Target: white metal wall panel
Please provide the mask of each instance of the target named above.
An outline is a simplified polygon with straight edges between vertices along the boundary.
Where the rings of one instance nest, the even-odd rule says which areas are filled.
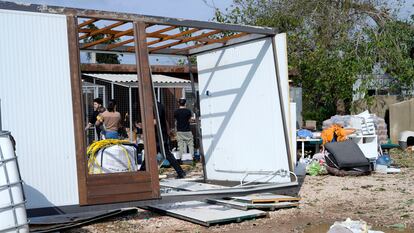
[[[279,72],[279,78],[281,86],[281,89],[284,106],[286,121],[286,123],[289,128],[289,140],[291,156],[292,160],[292,164],[296,164],[296,115],[293,116],[290,103],[289,83],[288,66],[287,43],[287,37],[286,33],[282,33],[275,35],[274,39],[276,46],[277,67]],[[296,114],[296,112],[293,113]]]
[[[297,120],[296,113],[296,103],[292,102],[290,104],[290,118],[289,116],[290,122],[290,126],[289,130],[290,134],[291,152],[290,150],[291,156],[291,160],[293,167],[295,167],[297,163],[297,147],[296,136],[297,128],[296,124]]]
[[[78,196],[75,149],[71,90],[66,17],[61,15],[45,14],[0,10],[0,26],[2,35],[0,45],[0,95],[2,106],[2,115],[3,129],[11,131],[17,143],[17,151],[22,177],[25,183],[24,189],[28,201],[27,208],[35,208],[79,204]]]
[[[289,170],[288,159],[278,92],[274,57],[271,38],[266,38],[257,41],[229,47],[203,54],[197,57],[199,77],[200,102],[203,144],[206,161],[207,178],[215,180],[230,180],[239,181],[248,173],[268,173],[282,169]],[[260,181],[290,182],[289,176],[275,176]],[[263,175],[250,175],[245,179],[249,181],[266,177]]]

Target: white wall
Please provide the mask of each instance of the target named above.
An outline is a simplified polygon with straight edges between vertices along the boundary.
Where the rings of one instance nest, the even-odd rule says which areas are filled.
[[[282,121],[272,44],[272,38],[266,38],[257,41],[229,47],[199,55],[197,59],[199,78],[201,120],[203,143],[206,160],[207,178],[215,180],[229,180],[238,181],[243,178],[246,172],[270,172],[282,169],[289,170],[288,158]],[[270,181],[285,182],[290,181],[289,176],[285,177],[276,176]],[[247,177],[248,181],[263,177],[263,175],[254,175]]]
[[[3,129],[11,131],[17,143],[17,152],[22,178],[25,183],[25,193],[28,200],[27,208],[34,208],[78,204],[78,195],[74,135],[68,48],[66,17],[61,15],[42,14],[0,10],[0,25],[2,37],[0,43],[0,95],[2,106],[2,115]]]
[[[287,37],[286,33],[283,33],[275,35],[274,39],[276,46],[277,67],[279,71],[279,77],[281,88],[282,95],[285,114],[286,119],[286,123],[289,128],[289,141],[292,165],[296,165],[296,123],[297,119],[296,114],[296,104],[292,105],[290,102],[290,97],[288,65],[287,44]],[[292,110],[292,106],[295,108]]]

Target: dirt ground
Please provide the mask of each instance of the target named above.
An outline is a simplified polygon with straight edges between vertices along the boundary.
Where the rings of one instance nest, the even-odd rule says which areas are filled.
[[[336,221],[342,221],[348,218],[355,220],[364,220],[376,230],[381,230],[385,232],[414,232],[414,154],[394,150],[391,154],[396,164],[402,167],[402,172],[398,174],[380,174],[374,173],[368,176],[356,177],[337,177],[329,175],[317,176],[306,176],[297,194],[302,198],[299,208],[283,209],[270,212],[268,217],[231,224],[213,226],[208,228],[170,217],[160,215],[140,209],[136,214],[114,218],[80,228],[69,230],[71,232],[155,232],[277,232],[316,233],[323,232]]]

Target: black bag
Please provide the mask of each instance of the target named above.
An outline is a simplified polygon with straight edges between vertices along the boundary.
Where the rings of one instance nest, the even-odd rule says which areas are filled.
[[[334,142],[325,144],[325,147],[329,153],[325,158],[326,162],[328,166],[340,170],[357,172],[358,173],[363,173],[363,174],[371,172],[371,168],[369,160],[365,157],[363,153],[357,144],[350,140],[342,142]]]

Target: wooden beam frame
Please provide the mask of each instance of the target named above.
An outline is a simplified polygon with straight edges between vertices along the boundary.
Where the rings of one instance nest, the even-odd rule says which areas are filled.
[[[83,49],[99,44],[103,43],[112,39],[115,39],[126,35],[134,31],[132,30],[134,29],[128,29],[128,30],[120,32],[114,35],[105,37],[99,40],[94,41],[86,44],[82,45],[81,49]]]
[[[196,40],[200,38],[204,38],[221,32],[220,30],[214,30],[209,32],[208,32],[197,36],[185,38],[185,39],[175,42],[164,45],[157,47],[149,48],[149,52],[153,52],[161,49],[168,48],[174,46],[191,41],[192,41]]]
[[[131,43],[135,41],[133,37],[132,39],[130,39],[123,41],[113,44],[110,44],[106,46],[105,50],[111,50],[111,49],[119,47],[124,45],[127,44]]]
[[[152,198],[156,198],[160,197],[160,190],[158,172],[158,166],[156,158],[157,151],[156,148],[156,138],[154,126],[154,103],[152,83],[149,60],[146,39],[146,24],[143,22],[133,22],[134,36],[137,40],[135,44],[135,51],[137,67],[137,71],[139,90],[139,100],[141,108],[141,114],[143,126],[144,144],[146,159],[146,167],[150,174],[153,194]]]
[[[130,48],[134,46],[127,45],[115,46],[115,44],[112,44],[116,47],[108,51],[107,46],[109,45],[103,44],[99,44],[89,48],[83,49],[82,52],[94,52],[98,53],[117,54],[133,54],[136,52]],[[175,49],[168,48],[164,49],[158,50],[154,53],[149,52],[149,54],[160,54],[164,55],[181,56],[185,56],[189,55],[184,51],[184,52],[177,53],[178,49]],[[129,42],[130,43],[134,42],[132,38]],[[82,45],[82,43],[79,44]],[[126,40],[125,43],[127,42]]]
[[[224,43],[232,39],[238,38],[243,36],[248,34],[246,33],[239,33],[237,34],[236,34],[228,36],[221,38],[216,39],[212,39],[205,43],[195,45],[187,47],[187,48],[180,49],[180,50],[176,52],[179,53],[182,51],[187,51],[187,52],[193,49],[207,45],[217,43]]]
[[[238,38],[230,39],[225,42],[208,44],[201,47],[195,48],[188,51],[182,51],[178,54],[185,53],[187,53],[191,55],[197,55],[206,52],[211,51],[222,48],[238,44],[245,43],[258,40],[262,38],[267,37],[266,35],[252,34],[247,34]]]
[[[172,39],[174,39],[178,37],[186,35],[199,31],[201,29],[194,28],[175,34],[166,36],[157,40],[153,41],[147,43],[147,47],[148,46],[165,41]]]
[[[116,23],[115,23],[108,26],[104,27],[100,29],[95,30],[87,34],[80,37],[79,36],[79,40],[85,39],[85,38],[96,35],[101,34],[106,30],[114,28],[122,25],[128,22],[124,21],[121,21]]]
[[[6,2],[0,1],[0,9],[34,12],[74,16],[87,20],[78,24],[78,33],[86,33],[80,36],[80,40],[98,34],[108,34],[115,35],[122,31],[112,30],[114,27],[122,25],[125,22],[141,22],[145,24],[147,28],[154,26],[166,26],[162,29],[154,32],[147,33],[147,38],[158,38],[158,40],[151,41],[152,44],[156,44],[156,41],[166,41],[171,35],[162,34],[162,32],[172,30],[178,27],[195,28],[202,30],[208,30],[225,31],[237,33],[244,33],[254,35],[258,35],[262,37],[269,36],[275,36],[278,32],[274,28],[238,25],[208,22],[152,16],[141,15],[128,13],[122,13],[94,10],[71,8],[31,4],[21,4],[10,2]],[[180,41],[157,47],[147,48],[150,54],[183,55],[193,55],[201,51],[206,51],[211,48],[217,48],[217,46],[211,46],[212,42],[204,36],[201,35],[189,38],[180,36],[174,38]],[[90,30],[86,28],[79,28],[79,25],[83,27],[99,20],[105,20],[118,21],[118,23],[96,30]],[[194,47],[182,48],[177,53],[177,49],[168,49],[171,47],[189,41],[198,41],[202,43]],[[127,44],[125,41],[114,46],[107,47],[112,49],[120,47]],[[133,52],[133,49],[123,49],[126,52]],[[88,44],[84,49],[90,48],[94,45]],[[109,52],[118,52],[122,50],[115,50],[109,50]],[[95,46],[102,45],[95,41]],[[106,41],[109,39],[104,39],[99,42]],[[214,41],[215,45],[220,42]],[[222,44],[226,47],[227,42]],[[128,36],[133,34],[127,33]]]
[[[95,22],[99,21],[99,19],[91,18],[93,19],[86,20],[78,25],[78,30],[82,28],[83,27]]]
[[[130,64],[92,64],[82,63],[81,68],[82,73],[122,73],[137,74],[137,66]],[[188,66],[174,65],[151,65],[151,73],[167,73],[186,74],[190,72]],[[191,68],[191,73],[197,73],[197,69],[194,65]]]
[[[243,32],[254,34],[271,35],[276,35],[278,31],[273,28],[265,27],[249,26],[230,24],[190,20],[172,18],[142,15],[129,13],[121,13],[105,11],[71,8],[33,4],[20,4],[12,2],[0,2],[0,9],[16,10],[23,11],[46,13],[55,14],[74,15],[83,18],[95,18],[105,20],[110,20],[142,22],[152,25],[160,25],[195,28],[226,31]]]
[[[178,27],[172,26],[167,28],[152,32],[147,32],[147,38],[157,38],[161,39],[169,36],[171,35],[163,34],[161,33],[172,30],[177,28]],[[102,34],[107,34],[114,35],[122,32],[124,31],[114,30],[105,30],[107,31],[103,31]],[[90,33],[95,30],[91,29],[83,28],[78,30],[80,34],[81,33]],[[199,41],[208,42],[208,40],[203,38],[200,38]],[[125,35],[129,36],[133,36],[133,33],[131,32]],[[181,39],[179,40],[186,38],[181,36],[182,37],[176,37],[176,39]]]
[[[149,33],[148,32],[146,36],[149,37],[156,37],[163,34],[160,33],[162,33],[173,30],[177,28],[176,26],[170,26],[168,27],[167,27],[163,29],[162,29]]]
[[[78,185],[79,201],[80,205],[87,205],[87,178],[86,151],[86,147],[84,131],[83,112],[83,105],[81,89],[81,78],[79,49],[77,18],[74,16],[67,16],[68,33],[69,53],[70,71],[72,95],[73,120],[74,124],[74,131],[76,151],[76,157],[77,175]]]

